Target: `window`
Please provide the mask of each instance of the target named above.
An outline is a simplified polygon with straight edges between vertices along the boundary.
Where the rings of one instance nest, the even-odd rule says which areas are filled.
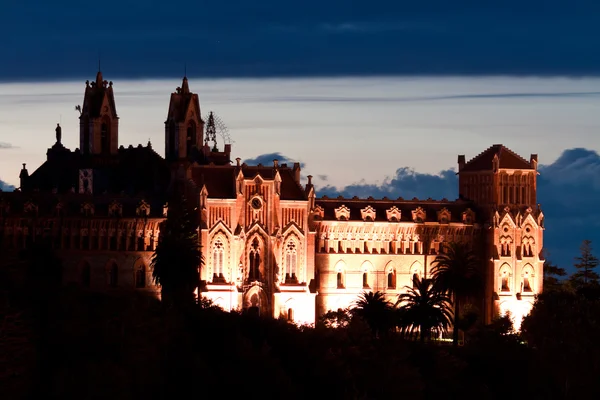
[[[501,284],[500,289],[501,292],[510,292],[510,275],[511,277],[510,271],[508,265],[505,264],[501,269],[500,272],[500,280]]]
[[[296,283],[297,281],[296,271],[297,265],[297,256],[296,245],[294,241],[289,241],[286,247],[285,260],[285,283]]]
[[[367,272],[363,272],[362,276],[363,288],[369,288],[368,281],[368,274]]]
[[[249,255],[249,264],[250,268],[249,273],[249,280],[253,281],[260,279],[260,270],[259,268],[260,264],[259,241],[255,238],[252,244],[252,249]]]
[[[187,128],[186,146],[186,150],[187,156],[190,156],[192,150],[195,145],[196,147],[196,126],[194,122],[192,121],[191,120]]]
[[[418,281],[419,281],[419,277],[418,273],[413,273],[412,279],[412,283],[413,289],[416,289]]]
[[[146,270],[144,265],[140,265],[137,269],[135,273],[135,287],[138,288],[145,288],[146,286]]]
[[[292,308],[288,308],[287,313],[287,320],[289,321],[293,321],[294,319],[293,310]]]
[[[213,281],[224,280],[223,270],[224,256],[224,247],[221,239],[217,239],[213,245]]]
[[[101,148],[101,153],[104,154],[109,154],[110,152],[110,134],[109,125],[106,121],[102,123],[101,128],[101,142],[100,144]]]
[[[113,288],[117,287],[118,283],[118,268],[115,262],[112,262],[108,269],[108,283],[109,287]]]
[[[395,289],[395,279],[393,271],[389,271],[387,275],[387,288],[390,289]]]
[[[340,289],[344,288],[343,281],[343,274],[342,272],[338,272],[337,275],[337,288]]]

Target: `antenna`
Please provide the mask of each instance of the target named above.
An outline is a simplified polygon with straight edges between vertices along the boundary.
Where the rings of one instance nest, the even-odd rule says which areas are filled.
[[[184,62],[184,77],[187,77],[187,64],[188,63]]]

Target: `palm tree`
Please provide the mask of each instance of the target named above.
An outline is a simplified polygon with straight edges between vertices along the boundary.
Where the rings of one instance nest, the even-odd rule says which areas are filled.
[[[377,291],[375,292],[364,292],[360,294],[358,298],[354,303],[351,311],[354,315],[362,318],[369,326],[372,331],[374,336],[378,336],[391,328],[392,324],[392,316],[393,308],[391,303],[387,300],[382,292]]]
[[[480,272],[480,266],[478,260],[473,252],[467,244],[454,242],[444,246],[444,254],[438,255],[432,263],[431,278],[433,280],[437,290],[448,294],[453,299],[454,311],[453,344],[458,346],[458,334],[459,330],[457,324],[462,300],[472,295],[478,294],[482,284]]]
[[[407,292],[399,295],[396,304],[399,308],[401,329],[410,336],[420,331],[420,339],[423,343],[425,339],[433,331],[437,333],[446,332],[451,324],[452,320],[452,312],[450,306],[450,298],[444,293],[437,290],[434,286],[432,281],[428,279],[421,279],[417,277],[414,282],[414,288],[409,286],[405,286]]]
[[[166,303],[175,304],[179,306],[193,304],[194,300],[194,292],[199,285],[199,272],[202,261],[200,250],[196,218],[189,212],[184,196],[174,196],[174,201],[170,202],[167,217],[162,226],[158,244],[152,259],[152,272],[154,283],[161,285],[162,297]]]

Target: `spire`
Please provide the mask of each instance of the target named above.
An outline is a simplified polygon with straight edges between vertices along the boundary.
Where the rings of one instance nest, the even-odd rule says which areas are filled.
[[[184,76],[181,89],[182,94],[188,94],[190,93],[187,76]]]
[[[98,87],[102,87],[103,85],[103,76],[101,71],[99,67],[98,73],[97,71],[96,82],[96,86]],[[100,65],[99,66],[100,68]]]

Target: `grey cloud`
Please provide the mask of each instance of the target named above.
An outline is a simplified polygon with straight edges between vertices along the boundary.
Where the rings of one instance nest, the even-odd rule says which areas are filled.
[[[17,147],[9,143],[5,142],[0,142],[0,149],[12,149]]]
[[[8,184],[0,179],[0,190],[5,191],[12,191],[16,188],[13,186]]]

